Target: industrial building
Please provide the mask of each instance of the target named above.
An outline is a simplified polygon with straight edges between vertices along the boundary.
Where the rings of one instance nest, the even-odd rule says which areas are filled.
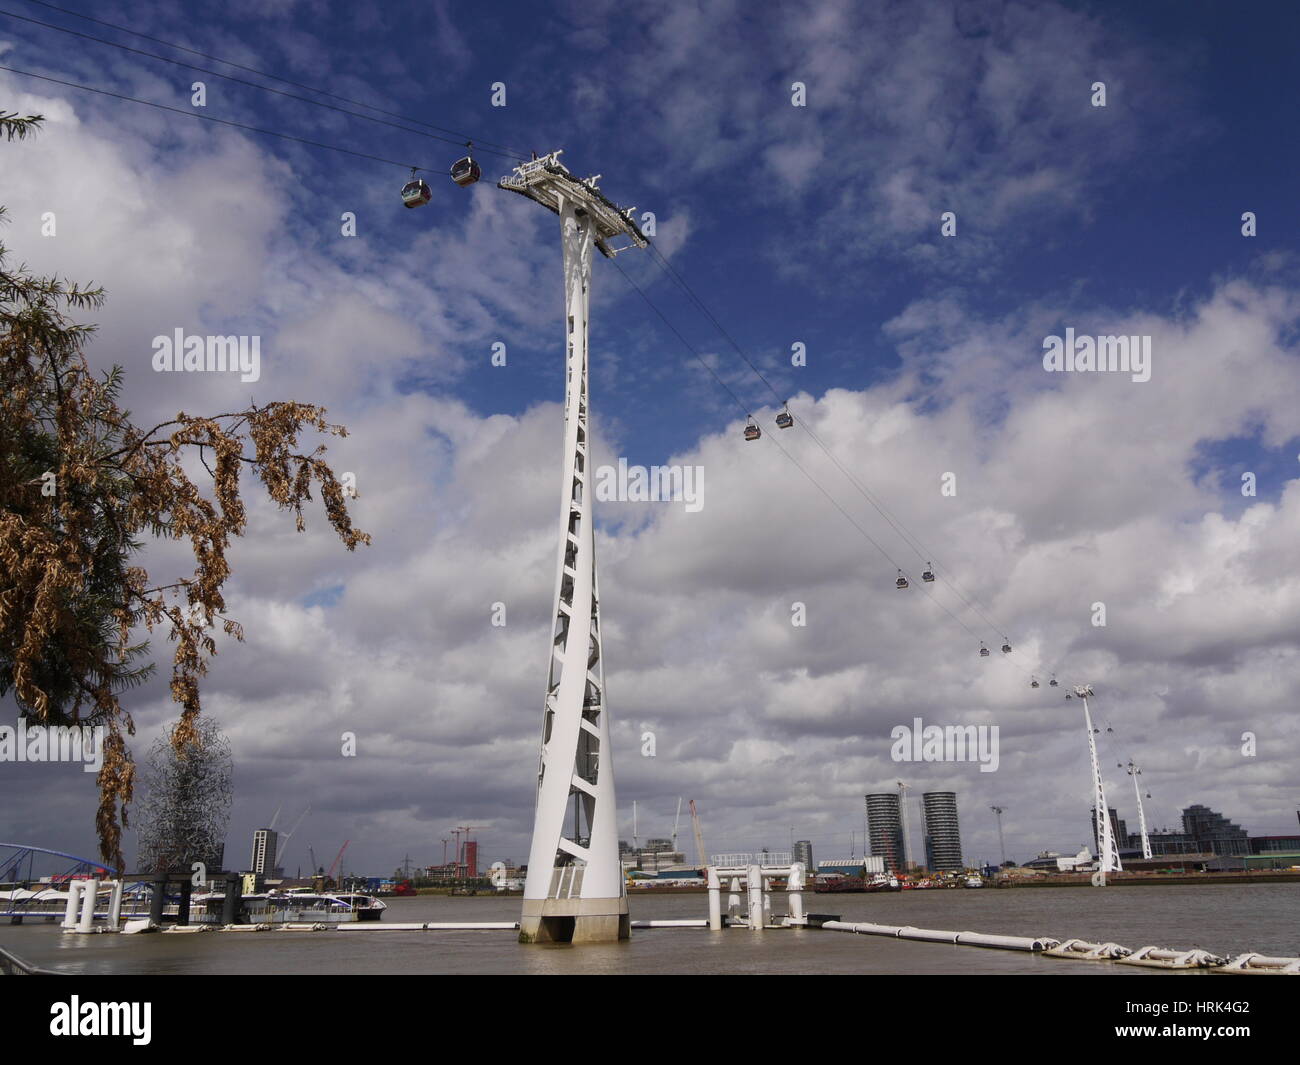
[[[826,875],[837,874],[842,876],[869,877],[883,874],[886,870],[886,863],[884,857],[874,856],[851,856],[846,858],[823,859],[816,870],[817,875]]]
[[[1222,856],[1251,854],[1249,839],[1244,829],[1228,820],[1222,815],[1198,803],[1184,809],[1182,816],[1184,831],[1196,842],[1195,850]]]
[[[624,872],[637,871],[653,874],[681,868],[685,862],[684,854],[676,849],[671,839],[653,838],[646,841],[645,845],[635,849],[629,846],[626,841],[619,841],[620,860]]]

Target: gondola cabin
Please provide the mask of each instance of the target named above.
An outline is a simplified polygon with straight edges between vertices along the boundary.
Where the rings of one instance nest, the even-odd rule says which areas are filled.
[[[458,186],[465,187],[477,182],[481,176],[481,170],[476,161],[469,157],[465,157],[453,164],[450,173],[452,179]]]
[[[408,208],[415,208],[429,203],[432,197],[431,187],[421,178],[413,178],[402,187],[401,195],[404,206]]]
[[[747,441],[753,441],[761,438],[761,431],[758,425],[751,423],[747,424],[744,430],[744,436]]]

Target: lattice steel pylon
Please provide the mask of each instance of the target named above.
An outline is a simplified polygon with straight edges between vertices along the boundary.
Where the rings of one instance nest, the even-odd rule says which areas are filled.
[[[560,217],[564,268],[566,345],[565,454],[550,663],[544,710],[535,815],[519,934],[521,942],[598,942],[629,938],[629,917],[619,852],[609,719],[606,704],[598,587],[594,551],[594,517],[590,478],[588,319],[593,246],[607,256],[649,243],[633,220],[633,208],[618,208],[597,189],[599,175],[583,180],[574,176],[558,161],[559,151],[523,164],[497,184],[545,205]],[[626,237],[631,242],[614,249],[611,240]]]

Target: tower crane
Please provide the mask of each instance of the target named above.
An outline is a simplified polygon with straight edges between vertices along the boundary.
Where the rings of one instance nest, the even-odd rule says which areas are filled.
[[[290,829],[279,841],[277,847],[277,853],[282,857],[287,854],[287,846],[289,841],[310,811],[310,805],[308,805]],[[278,810],[276,816],[278,817]]]
[[[463,841],[458,837],[456,861],[458,878],[461,874],[462,867],[468,873],[467,845],[471,842],[471,832],[491,826],[462,825],[457,827],[456,833],[464,833]]]
[[[326,875],[329,880],[334,880],[336,871],[338,870],[344,853],[349,845],[350,840],[345,840],[334,860]]]
[[[673,853],[677,851],[677,841],[680,822],[680,818],[682,806],[682,798],[679,797],[671,840]]]
[[[694,798],[688,802],[692,820],[698,860],[701,869],[707,868],[708,861],[703,838],[701,825]]]

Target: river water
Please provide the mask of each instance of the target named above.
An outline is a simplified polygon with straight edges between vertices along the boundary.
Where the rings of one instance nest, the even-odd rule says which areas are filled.
[[[64,935],[57,924],[29,922],[20,926],[0,925],[0,945],[31,963],[75,973],[168,974],[407,974],[458,973],[579,974],[822,973],[833,974],[1024,974],[1167,975],[1156,971],[1102,963],[1056,960],[1022,953],[804,929],[772,930],[634,929],[632,940],[618,944],[521,946],[512,931],[339,931],[172,935]],[[1300,956],[1300,883],[1281,884],[915,891],[869,895],[805,895],[805,905],[812,912],[841,914],[844,920],[1017,935],[1113,941],[1135,949],[1148,945],[1184,949],[1199,947],[1224,956],[1253,950],[1267,955]],[[428,897],[389,899],[383,923],[518,920],[520,897]],[[707,895],[692,894],[631,896],[632,920],[706,917]],[[773,896],[774,912],[785,912],[779,891]]]

